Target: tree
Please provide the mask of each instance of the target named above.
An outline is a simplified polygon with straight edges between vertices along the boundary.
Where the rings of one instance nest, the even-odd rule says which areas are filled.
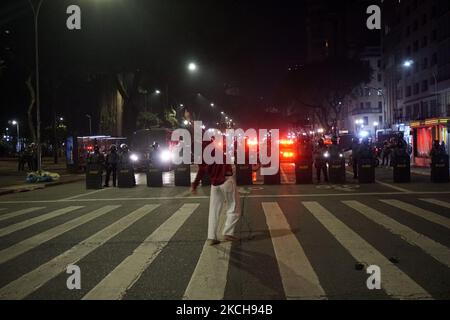
[[[156,127],[160,125],[162,121],[161,121],[157,115],[151,112],[147,111],[140,111],[137,117],[136,123],[137,129],[147,129],[151,127]]]
[[[373,71],[369,65],[360,60],[344,58],[329,58],[329,59],[310,63],[289,73],[283,84],[283,97],[287,100],[293,100],[298,103],[299,107],[309,109],[315,116],[323,127],[329,132],[332,128],[337,126],[337,121],[340,117],[347,100],[351,97],[353,89],[360,84],[370,82]]]
[[[173,128],[177,128],[179,125],[176,112],[172,107],[170,110],[165,110],[164,113],[164,124],[166,127]]]

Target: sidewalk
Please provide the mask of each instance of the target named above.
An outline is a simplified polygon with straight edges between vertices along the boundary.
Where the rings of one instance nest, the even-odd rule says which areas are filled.
[[[42,183],[36,183],[34,184],[25,182],[28,171],[18,172],[18,161],[14,158],[0,158],[0,195],[18,192],[22,192],[45,188],[46,187],[81,181],[85,178],[83,174],[71,174],[67,173],[66,166],[64,158],[59,159],[59,164],[53,164],[53,158],[43,158],[42,166],[43,170],[59,174],[60,178],[58,181]],[[26,170],[27,166],[25,166]]]

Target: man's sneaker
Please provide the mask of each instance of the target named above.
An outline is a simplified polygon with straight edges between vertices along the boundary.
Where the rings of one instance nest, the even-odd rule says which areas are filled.
[[[240,239],[236,237],[231,235],[225,235],[224,238],[224,240],[229,241],[237,241]]]
[[[215,245],[220,244],[220,241],[216,239],[209,239],[207,240],[208,244],[208,245],[212,246]]]

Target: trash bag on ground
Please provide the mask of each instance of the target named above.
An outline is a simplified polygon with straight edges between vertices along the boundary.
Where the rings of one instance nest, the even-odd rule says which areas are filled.
[[[49,182],[53,182],[59,180],[60,176],[59,174],[45,171],[40,171],[35,172],[32,172],[28,173],[26,180],[29,183],[36,183]]]

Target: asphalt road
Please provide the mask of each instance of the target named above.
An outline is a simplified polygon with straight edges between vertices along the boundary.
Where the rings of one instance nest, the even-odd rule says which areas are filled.
[[[311,185],[293,185],[292,167],[286,165],[281,176],[285,184],[278,186],[255,185],[251,187],[240,187],[243,214],[237,230],[240,241],[232,243],[228,242],[212,247],[206,245],[209,187],[200,188],[197,195],[190,195],[188,188],[169,186],[149,189],[140,175],[137,188],[86,190],[82,182],[0,197],[0,299],[431,299],[450,299],[450,184],[432,184],[427,177],[415,175],[411,184],[393,184],[390,169],[378,169],[376,184],[360,185],[350,179],[346,185],[315,184]],[[81,289],[68,290],[67,281],[71,275],[66,272],[68,265],[78,265],[81,276]],[[367,286],[367,266],[379,266],[381,289],[369,290]],[[171,184],[170,177],[165,182]]]

